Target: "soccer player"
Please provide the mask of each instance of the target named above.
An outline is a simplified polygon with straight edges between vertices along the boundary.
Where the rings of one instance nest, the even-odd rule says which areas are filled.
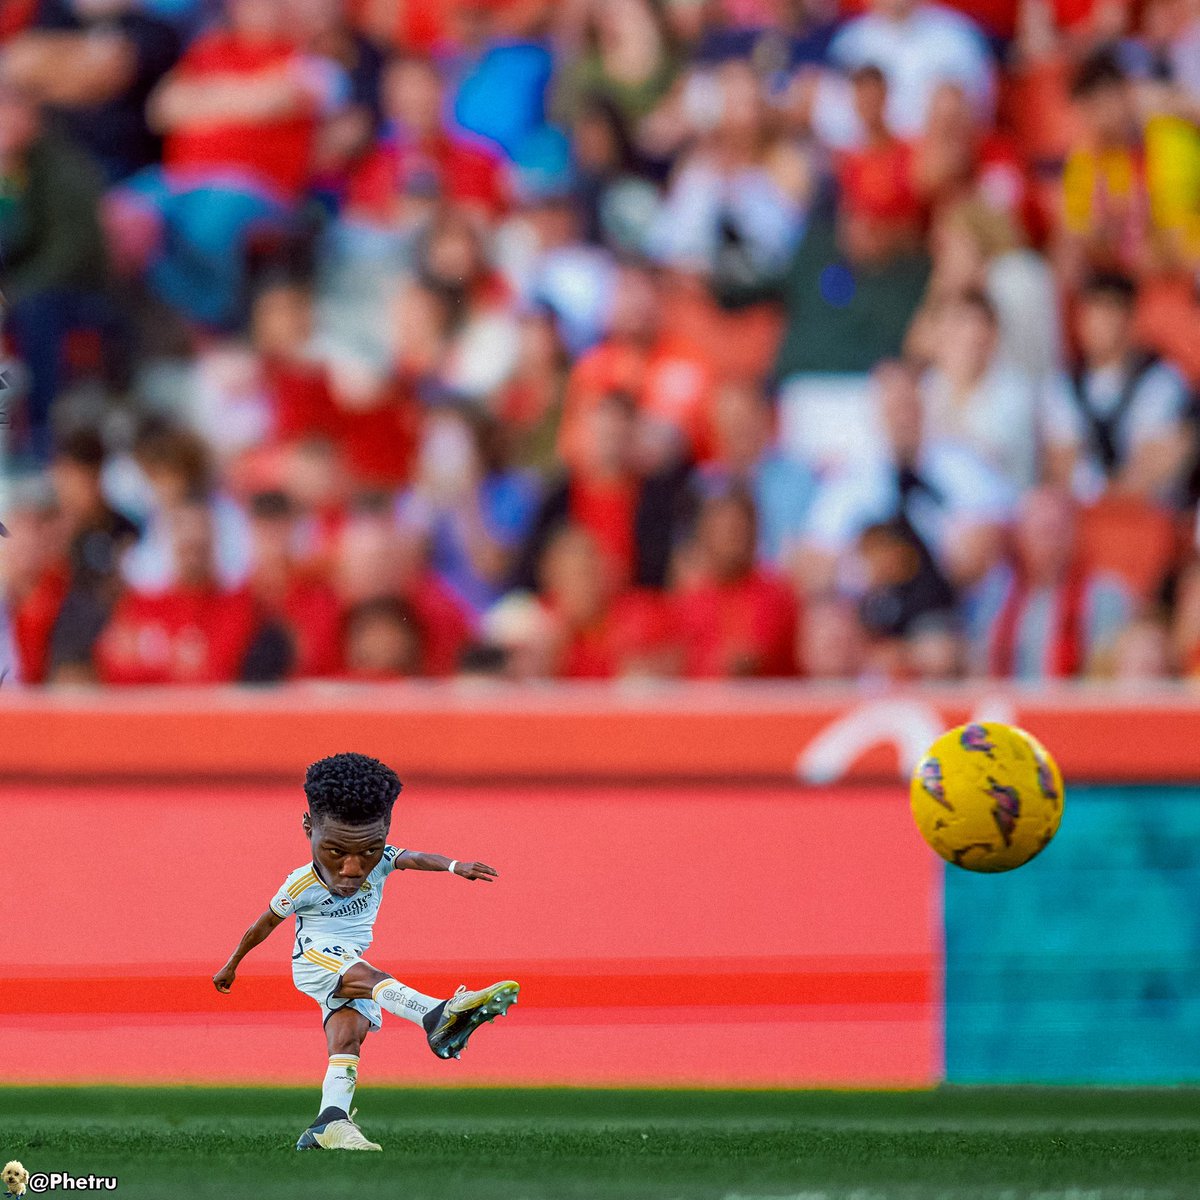
[[[448,871],[465,879],[491,882],[498,873],[485,863],[452,860],[440,855],[399,849],[386,844],[393,806],[402,786],[396,774],[380,761],[357,753],[342,753],[321,760],[308,767],[304,787],[309,806],[301,821],[311,845],[312,861],[289,875],[264,912],[246,932],[227,962],[212,978],[218,992],[229,993],[240,961],[288,916],[297,917],[292,962],[294,984],[322,1007],[329,1057],[319,1115],[300,1136],[296,1149],[381,1150],[354,1124],[352,1105],[361,1045],[367,1033],[382,1026],[381,1009],[421,1026],[431,1049],[439,1058],[458,1058],[475,1028],[503,1014],[517,1001],[519,985],[510,979],[473,992],[462,987],[447,1001],[423,994],[364,961],[387,878],[394,870]]]

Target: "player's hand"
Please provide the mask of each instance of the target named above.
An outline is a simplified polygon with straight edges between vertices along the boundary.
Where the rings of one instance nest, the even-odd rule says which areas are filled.
[[[498,872],[492,867],[480,862],[458,862],[454,873],[466,879],[490,882],[498,876]]]
[[[236,972],[236,968],[226,965],[211,978],[217,991],[223,993],[229,993],[235,980]]]

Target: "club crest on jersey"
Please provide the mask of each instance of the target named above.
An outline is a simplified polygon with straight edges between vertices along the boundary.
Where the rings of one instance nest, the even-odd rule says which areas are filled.
[[[995,744],[991,740],[987,730],[983,725],[973,723],[965,726],[960,736],[960,743],[965,750],[985,753],[991,756],[995,749]]]

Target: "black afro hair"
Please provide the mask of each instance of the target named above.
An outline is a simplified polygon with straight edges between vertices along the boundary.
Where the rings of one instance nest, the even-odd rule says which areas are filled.
[[[394,803],[403,785],[393,770],[378,760],[361,754],[347,752],[324,758],[312,764],[306,772],[304,788],[313,819],[327,818],[350,825],[365,825],[390,818]]]

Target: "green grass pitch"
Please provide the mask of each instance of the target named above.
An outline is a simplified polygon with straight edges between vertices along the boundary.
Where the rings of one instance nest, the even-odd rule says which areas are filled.
[[[83,1088],[0,1088],[0,1162],[17,1158],[30,1170],[119,1176],[117,1195],[130,1200],[213,1197],[222,1200],[357,1200],[369,1196],[402,1196],[409,1200],[842,1200],[1191,1200],[1200,1196],[1200,1092],[1187,1090],[945,1089],[930,1092],[642,1091],[528,1089],[361,1090],[359,1119],[368,1135],[384,1144],[384,1154],[296,1153],[291,1146],[313,1113],[313,1089]]]

